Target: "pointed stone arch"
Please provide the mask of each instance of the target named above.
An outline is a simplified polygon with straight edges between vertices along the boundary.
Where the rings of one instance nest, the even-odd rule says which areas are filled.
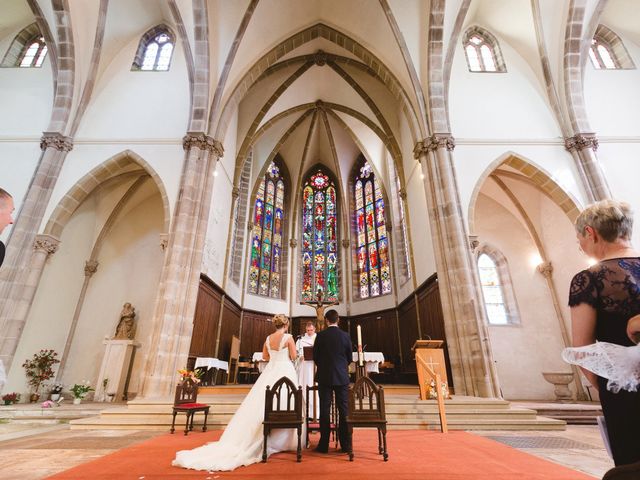
[[[261,79],[263,74],[282,57],[291,51],[317,38],[323,38],[347,50],[359,58],[364,65],[372,72],[379,72],[379,77],[392,95],[400,101],[408,122],[413,125],[413,130],[426,137],[426,135],[416,114],[415,107],[410,100],[407,93],[398,79],[376,55],[364,46],[344,33],[323,23],[317,23],[294,34],[277,45],[255,62],[249,70],[236,84],[220,112],[212,109],[210,113],[210,130],[215,124],[215,133],[214,138],[225,138],[226,132],[232,111],[236,108],[249,90]],[[317,59],[316,62],[327,62],[326,53],[323,58]],[[216,120],[215,115],[220,115]]]
[[[137,170],[143,170],[152,178],[158,189],[162,199],[164,216],[163,230],[168,233],[170,222],[170,208],[167,194],[163,182],[155,170],[141,156],[130,150],[124,150],[94,168],[80,179],[61,199],[48,220],[43,233],[59,239],[64,228],[76,210],[89,195],[101,184],[122,174],[130,173]]]
[[[564,190],[553,178],[551,174],[532,161],[514,152],[510,151],[505,153],[492,162],[484,171],[477,181],[470,199],[468,209],[468,230],[472,235],[475,231],[475,213],[477,200],[481,190],[485,182],[494,171],[501,166],[505,165],[519,171],[523,178],[553,201],[567,216],[572,222],[576,219],[580,211],[580,204],[572,195]]]

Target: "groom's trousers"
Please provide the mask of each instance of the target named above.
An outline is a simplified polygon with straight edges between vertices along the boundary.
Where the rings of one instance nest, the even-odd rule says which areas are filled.
[[[341,447],[343,451],[349,450],[351,445],[351,439],[349,436],[346,419],[348,412],[348,394],[349,384],[345,385],[318,385],[320,404],[320,429],[321,437],[317,448],[324,450],[328,449],[330,433],[330,414],[332,395],[334,392],[338,415],[338,436]]]

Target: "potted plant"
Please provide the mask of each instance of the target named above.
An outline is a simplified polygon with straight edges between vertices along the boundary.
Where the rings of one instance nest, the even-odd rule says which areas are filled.
[[[57,382],[55,383],[54,383],[50,390],[50,397],[52,401],[57,402],[60,398],[61,394],[63,390],[63,384],[58,382]]]
[[[90,392],[95,390],[89,385],[91,384],[87,381],[80,384],[74,384],[70,389],[74,397],[73,403],[76,405],[80,404],[82,399]]]
[[[8,393],[2,396],[2,400],[3,400],[5,405],[10,405],[19,402],[21,396],[19,393],[13,392],[12,393]]]
[[[39,400],[39,391],[44,382],[54,377],[53,365],[61,362],[56,358],[58,353],[51,349],[43,349],[34,354],[32,358],[25,361],[22,366],[25,370],[29,385],[32,391],[30,398],[31,403]]]

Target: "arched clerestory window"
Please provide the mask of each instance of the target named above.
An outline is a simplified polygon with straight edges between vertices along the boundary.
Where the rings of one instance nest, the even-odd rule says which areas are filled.
[[[391,270],[389,254],[389,246],[385,218],[385,204],[380,184],[372,170],[369,163],[365,161],[354,177],[354,188],[356,228],[356,252],[359,290],[360,298],[364,299],[391,293]]]
[[[594,68],[599,69],[634,69],[635,66],[622,41],[613,31],[603,25],[598,25],[589,50],[589,57]]]
[[[477,265],[484,302],[489,325],[511,325],[519,323],[519,314],[506,259],[499,251],[486,245],[477,250]]]
[[[132,65],[132,70],[153,71],[168,71],[170,66],[173,51],[175,44],[175,38],[170,29],[165,25],[158,25],[147,32],[142,36]]]
[[[15,37],[6,53],[1,65],[4,67],[37,68],[42,66],[47,54],[48,49],[43,36],[35,22],[21,30]]]
[[[280,166],[272,161],[260,182],[254,203],[253,230],[251,244],[248,293],[251,293],[280,299],[282,295],[282,287],[281,282],[284,226],[285,214],[284,202],[285,196],[285,183],[280,171]]]
[[[463,38],[463,46],[469,69],[472,72],[506,72],[506,68],[497,39],[487,31],[477,26],[468,29]]]
[[[338,208],[336,187],[329,177],[321,169],[317,169],[306,181],[303,186],[302,211],[302,273],[301,298],[303,302],[311,302],[316,300],[318,291],[322,292],[323,300],[330,302],[338,301],[339,291],[338,268],[338,229],[337,214]]]

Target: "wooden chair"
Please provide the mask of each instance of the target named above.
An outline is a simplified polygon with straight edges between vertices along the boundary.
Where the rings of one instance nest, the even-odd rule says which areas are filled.
[[[320,431],[319,414],[319,399],[317,395],[318,391],[318,386],[316,385],[311,386],[307,385],[306,388],[306,444],[306,448],[309,448],[309,436],[311,431]],[[338,418],[339,418],[334,396],[332,396],[330,411],[330,430],[336,449],[338,444]],[[310,404],[309,397],[315,396],[316,400],[313,404],[313,410],[310,412]]]
[[[258,369],[254,362],[248,360],[241,357],[238,363],[237,380],[241,382],[243,375],[245,378],[245,383],[253,383],[251,378],[255,375],[256,376],[259,374]]]
[[[240,342],[239,338],[234,335],[232,338],[230,354],[228,363],[228,367],[227,384],[237,384],[238,377],[239,359]]]
[[[187,435],[190,430],[193,430],[194,416],[196,412],[203,412],[205,416],[202,432],[207,432],[207,422],[210,406],[202,403],[197,403],[198,385],[190,378],[186,378],[183,382],[177,385],[173,409],[173,418],[170,433],[173,434],[175,430],[175,421],[178,413],[186,413],[186,421],[184,435]]]
[[[377,428],[378,434],[378,446],[379,454],[383,455],[384,462],[388,460],[386,437],[386,423],[387,425],[385,410],[384,391],[382,387],[375,384],[370,378],[363,376],[350,386],[349,395],[349,409],[347,417],[347,428],[352,439],[351,446],[349,453],[349,460],[353,461],[354,456],[353,451],[353,427],[368,427]]]
[[[282,377],[271,387],[267,386],[265,394],[265,408],[263,425],[264,427],[264,440],[262,460],[263,463],[267,461],[267,445],[269,433],[274,429],[291,428],[297,429],[298,444],[297,445],[297,462],[301,462],[301,439],[303,419],[302,416],[302,388],[294,384],[291,380],[286,377]]]

